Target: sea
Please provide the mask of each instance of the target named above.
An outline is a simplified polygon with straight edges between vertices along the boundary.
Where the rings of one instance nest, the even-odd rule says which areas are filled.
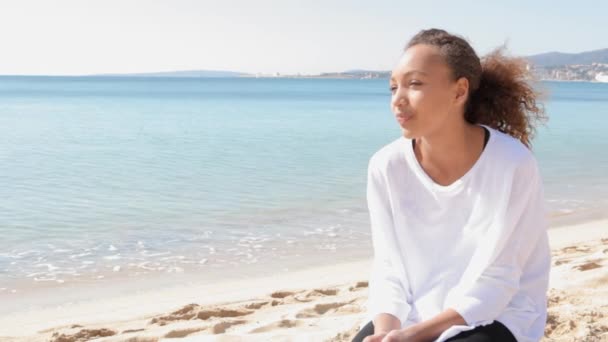
[[[0,302],[35,305],[40,298],[68,298],[76,287],[105,291],[131,283],[131,289],[190,281],[216,282],[289,272],[303,268],[367,258],[373,254],[365,195],[367,163],[373,153],[402,134],[389,108],[390,93],[387,79],[84,77],[1,76],[0,89]],[[550,121],[539,127],[532,146],[542,173],[552,227],[608,218],[608,83],[541,82],[534,85],[546,94],[542,101]],[[6,304],[0,311],[16,308]]]

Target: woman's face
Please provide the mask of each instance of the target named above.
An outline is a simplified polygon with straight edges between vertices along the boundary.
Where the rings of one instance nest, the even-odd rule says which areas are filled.
[[[459,96],[462,92],[463,82],[468,89],[467,79],[462,79],[457,82],[453,81],[451,71],[436,47],[430,45],[418,44],[407,49],[392,72],[390,82],[391,96],[391,107],[394,114],[403,131],[405,138],[416,138],[440,131],[452,124],[454,120],[463,120],[462,112],[463,102]]]

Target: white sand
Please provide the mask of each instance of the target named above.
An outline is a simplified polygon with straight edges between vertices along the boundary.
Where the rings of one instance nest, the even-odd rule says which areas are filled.
[[[179,341],[350,341],[362,322],[367,294],[367,278],[371,260],[361,261],[282,274],[278,276],[216,284],[204,284],[179,287],[114,298],[103,298],[77,303],[64,307],[43,308],[14,313],[0,317],[0,341],[132,341],[158,341],[178,338]],[[608,221],[597,221],[580,225],[551,229],[549,234],[553,253],[549,315],[545,341],[608,341]]]

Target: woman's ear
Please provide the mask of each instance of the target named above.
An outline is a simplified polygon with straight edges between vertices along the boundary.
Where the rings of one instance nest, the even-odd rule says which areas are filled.
[[[460,77],[456,82],[456,94],[455,101],[459,104],[465,105],[463,104],[465,104],[468,97],[469,89],[469,82],[467,78],[463,77]]]

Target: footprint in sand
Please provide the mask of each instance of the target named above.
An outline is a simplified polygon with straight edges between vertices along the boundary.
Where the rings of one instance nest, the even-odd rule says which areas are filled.
[[[306,291],[303,293],[294,296],[294,300],[295,299],[301,302],[309,302],[315,299],[330,296],[335,296],[339,293],[339,289],[313,289],[315,290]]]
[[[115,331],[107,329],[83,329],[73,334],[65,334],[53,333],[52,337],[51,342],[72,342],[87,341],[94,338],[111,336],[116,335]]]
[[[245,320],[235,320],[237,321],[233,321],[221,322],[213,326],[212,331],[213,334],[221,334],[225,333],[227,329],[235,325],[238,325],[247,323],[247,321]]]
[[[271,302],[265,301],[261,302],[251,303],[245,305],[245,308],[255,310],[259,309],[264,306],[269,304]]]
[[[253,313],[253,311],[245,310],[239,310],[229,309],[217,308],[219,309],[206,310],[198,312],[197,318],[202,320],[206,320],[212,317],[237,317],[249,315]]]
[[[238,317],[252,314],[254,311],[243,309],[214,308],[206,310],[202,310],[200,305],[196,304],[190,304],[168,315],[154,318],[150,322],[150,324],[158,324],[162,326],[175,321],[196,319],[205,320],[214,317],[226,318],[229,317]]]
[[[367,288],[368,286],[368,282],[366,281],[361,281],[363,282],[358,282],[354,285],[350,287],[349,286],[349,291],[355,291],[359,290],[363,288]]]
[[[274,299],[270,302],[271,306],[275,306],[284,304],[288,304],[288,303],[297,301],[299,300],[295,299],[295,295],[305,291],[294,292],[288,291],[277,291],[270,294],[270,298]]]
[[[41,330],[38,332],[43,333],[48,333],[59,330],[64,329],[68,329],[83,328],[83,326],[78,324],[73,324],[69,325],[53,327],[48,329]],[[54,333],[57,334],[59,333]]]
[[[200,310],[200,306],[197,304],[188,304],[182,308],[169,314],[169,315],[158,317],[152,319],[149,324],[155,324],[164,325],[173,321],[182,320],[189,320],[195,317],[199,310]]]
[[[248,333],[262,333],[272,331],[279,329],[286,329],[290,328],[299,327],[306,324],[306,323],[300,320],[294,320],[284,319],[252,330]]]
[[[304,290],[295,292],[289,291],[280,291],[274,292],[269,296],[274,299],[270,302],[271,306],[275,306],[279,305],[296,303],[301,302],[309,302],[320,297],[333,296],[337,295],[340,291],[337,289],[328,288],[330,289],[322,289]]]
[[[564,253],[571,253],[576,252],[587,253],[591,251],[591,248],[588,246],[567,246],[569,247],[565,247],[560,250]]]
[[[282,299],[293,295],[297,293],[296,292],[284,291],[275,291],[277,292],[273,292],[270,296],[271,298],[275,298]]]
[[[314,289],[306,294],[306,297],[317,296],[333,296],[338,294],[339,293],[339,289]]]
[[[121,340],[121,342],[159,342],[159,339],[161,338],[155,337],[133,337],[125,340]]]
[[[213,334],[222,334],[226,332],[226,330],[233,326],[247,323],[247,320],[234,320],[232,321],[225,321],[217,323],[211,326],[194,327],[182,329],[176,329],[169,332],[164,335],[164,338],[183,338],[192,334],[201,332],[208,331]]]
[[[185,337],[194,333],[196,333],[210,329],[210,327],[206,326],[208,327],[200,327],[183,329],[179,329],[173,330],[169,332],[164,335],[165,338],[181,338]]]
[[[120,333],[123,334],[138,332],[145,331],[145,329],[141,328],[143,329],[135,329],[125,330]]]
[[[356,299],[351,301],[339,303],[340,302],[330,303],[318,304],[313,307],[302,310],[296,314],[295,318],[310,318],[319,317],[323,315],[327,316],[336,315],[344,315],[356,313],[360,312],[360,307],[352,303],[356,301]]]
[[[600,265],[595,262],[589,262],[587,263],[573,267],[574,268],[578,269],[580,271],[585,271],[602,267],[602,265]]]

